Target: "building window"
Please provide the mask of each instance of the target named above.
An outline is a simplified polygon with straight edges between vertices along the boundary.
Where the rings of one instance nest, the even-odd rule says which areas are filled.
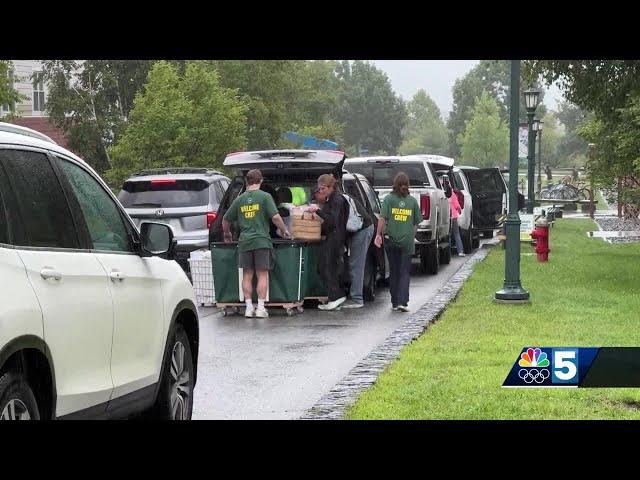
[[[43,112],[45,109],[44,77],[42,72],[34,72],[33,77],[33,112]]]
[[[9,113],[13,108],[14,106],[13,104],[5,103],[7,104],[3,104],[0,108],[0,114],[4,115]],[[13,70],[10,69],[8,72],[8,85],[9,89],[12,89],[14,84],[14,75]]]

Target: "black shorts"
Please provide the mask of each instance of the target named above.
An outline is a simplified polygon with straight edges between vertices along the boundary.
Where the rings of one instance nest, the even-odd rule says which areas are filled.
[[[238,263],[239,268],[260,271],[270,270],[273,268],[274,258],[273,249],[263,248],[259,249],[246,251],[240,251]]]

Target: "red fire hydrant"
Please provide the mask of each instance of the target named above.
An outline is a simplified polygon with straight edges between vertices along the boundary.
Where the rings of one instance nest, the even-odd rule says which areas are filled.
[[[541,217],[541,219],[536,222],[536,229],[529,235],[536,240],[536,245],[535,249],[539,263],[548,261],[548,253],[550,252],[549,245],[549,225],[546,217]]]

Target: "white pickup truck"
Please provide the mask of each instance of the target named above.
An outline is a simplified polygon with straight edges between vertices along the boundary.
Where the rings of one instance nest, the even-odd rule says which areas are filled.
[[[420,257],[422,268],[426,273],[437,274],[440,263],[445,264],[450,263],[451,255],[449,240],[450,228],[450,213],[448,200],[445,195],[441,184],[436,174],[435,164],[453,166],[453,159],[436,155],[414,155],[410,156],[382,156],[347,158],[343,168],[351,173],[358,173],[364,175],[373,186],[381,201],[392,191],[393,181],[396,175],[400,172],[406,173],[410,180],[410,193],[417,200],[422,212],[423,221],[418,225],[415,242],[416,246],[416,255]]]

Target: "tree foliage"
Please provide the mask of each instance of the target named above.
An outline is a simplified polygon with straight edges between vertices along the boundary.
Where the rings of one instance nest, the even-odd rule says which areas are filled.
[[[207,166],[220,168],[226,154],[246,147],[245,127],[247,106],[239,97],[237,91],[223,87],[216,72],[200,62],[187,62],[184,69],[184,75],[180,75],[178,67],[162,60],[156,63],[149,73],[146,87],[136,96],[127,128],[116,145],[110,149],[113,165],[107,176],[112,184],[119,185],[128,175],[141,169],[174,166]]]
[[[458,141],[461,148],[460,164],[482,167],[494,167],[508,164],[509,150],[509,133],[508,126],[500,117],[498,104],[488,92],[482,92],[476,101],[470,118],[467,122],[464,133],[459,136]]]
[[[69,147],[100,172],[110,169],[111,161],[108,152],[109,148],[117,141],[125,126],[136,94],[143,86],[148,72],[153,62],[146,60],[89,60],[82,62],[67,60],[51,60],[43,62],[43,73],[48,86],[48,95],[46,109],[53,123],[64,131],[69,143]]]
[[[376,153],[396,154],[402,140],[402,131],[407,119],[407,112],[403,101],[392,89],[387,75],[372,64],[364,61],[343,61],[336,66],[337,77],[340,82],[338,92],[338,107],[337,116],[338,122],[344,125],[344,137],[346,149],[359,154],[361,149],[367,149],[371,154]]]
[[[457,158],[460,154],[461,147],[456,141],[464,131],[473,111],[476,100],[483,92],[487,93],[496,101],[500,117],[503,121],[508,123],[509,117],[510,61],[483,60],[464,76],[456,80],[452,91],[453,95],[453,107],[447,122],[450,138],[450,154]],[[547,112],[544,102],[544,91],[535,78],[533,80],[525,79],[521,82],[519,95],[520,103],[520,115],[524,122],[526,112],[522,92],[531,86],[541,90],[541,102],[536,111],[537,118],[542,118]]]
[[[7,60],[0,60],[0,106],[5,105],[9,105],[9,114],[6,116],[11,116],[15,111],[15,104],[24,98],[14,87],[10,73],[12,69],[12,62]]]
[[[558,107],[557,118],[564,127],[566,133],[561,138],[559,142],[557,151],[559,164],[568,165],[576,165],[576,163],[584,163],[584,156],[587,151],[587,143],[579,134],[579,127],[588,119],[589,114],[577,106],[569,102],[561,102]]]
[[[640,185],[637,180],[640,176],[640,104],[640,61],[632,60],[582,60],[548,61],[527,61],[524,72],[530,78],[541,78],[548,83],[557,82],[563,90],[566,98],[582,109],[593,113],[578,129],[578,133],[588,142],[593,144],[587,155],[587,167],[590,177],[594,183],[609,192],[609,201],[616,201],[619,195],[628,215],[637,217],[640,204]],[[619,178],[622,179],[622,190],[617,187]]]
[[[423,89],[420,89],[407,104],[408,116],[408,122],[403,133],[403,141],[399,149],[401,155],[405,155],[423,153],[444,155],[448,153],[448,136],[446,128],[440,114],[440,110],[435,103]]]

